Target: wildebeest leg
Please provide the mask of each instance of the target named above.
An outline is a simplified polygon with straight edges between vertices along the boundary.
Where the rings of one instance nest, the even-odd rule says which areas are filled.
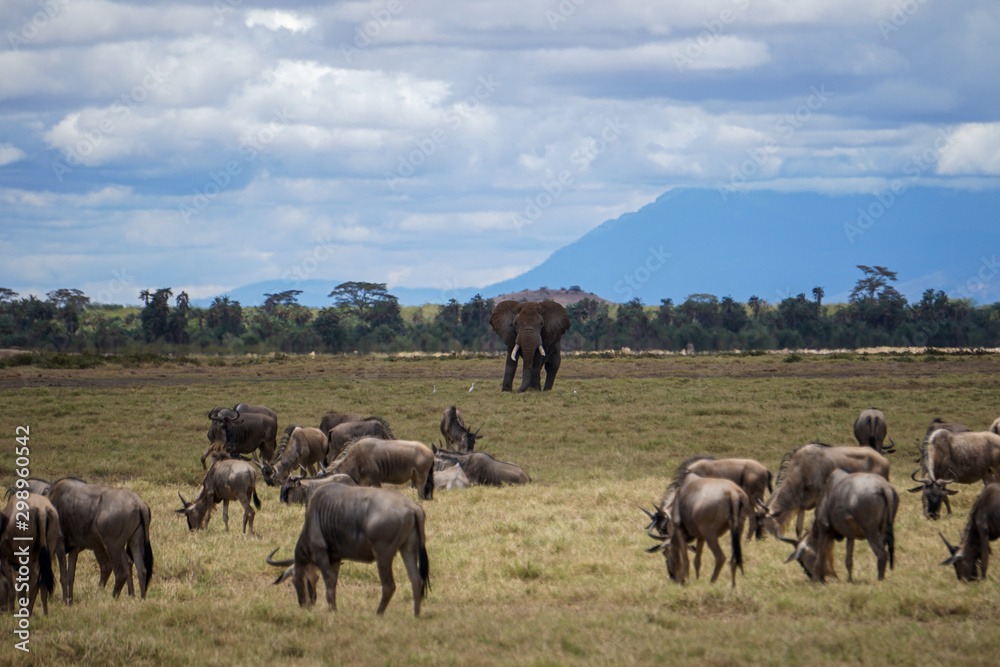
[[[881,537],[874,537],[867,540],[876,558],[878,580],[880,581],[884,579],[885,570],[888,558],[888,551],[884,542]]]
[[[247,527],[249,524],[249,533],[252,537],[254,535],[253,524],[255,513],[250,502],[249,498],[241,497],[239,500],[244,509],[243,532],[247,533]]]
[[[798,511],[796,523],[796,539],[801,540],[803,536],[803,530],[805,514],[805,510],[800,508]]]
[[[395,556],[395,552],[391,552],[387,554],[379,554],[376,559],[379,577],[382,585],[382,594],[381,601],[376,613],[379,615],[383,614],[387,606],[395,591],[395,584],[392,569],[392,562]]]
[[[979,529],[981,549],[981,576],[982,580],[986,579],[987,572],[990,554],[990,549],[988,531],[982,528]]]
[[[950,501],[947,494],[946,494],[944,495],[943,496],[943,501],[949,515],[953,512],[952,511],[950,505]]]
[[[425,583],[419,571],[419,553],[420,547],[418,534],[414,531],[400,550],[401,556],[404,562],[411,585],[414,601],[414,615],[419,616],[423,592]]]
[[[331,610],[336,611],[336,589],[341,561],[339,560],[329,560],[327,553],[319,553],[314,555],[315,564],[323,578],[326,589],[326,600]],[[315,579],[313,585],[312,599],[315,600]]]
[[[696,579],[700,579],[700,568],[703,549],[705,541],[701,539],[698,539],[696,545],[696,553],[694,561],[694,566],[696,575]]]
[[[98,547],[93,550],[100,570],[99,587],[105,588],[112,573],[112,567],[109,556],[107,554],[102,548]]]
[[[846,545],[845,566],[847,570],[847,578],[848,584],[852,582],[853,559],[854,539],[852,538],[846,538]],[[872,548],[878,557],[878,551],[876,551],[874,543],[872,543]]]
[[[225,527],[226,532],[229,533],[228,518],[228,512],[229,500],[223,500],[223,519]]]
[[[718,542],[717,537],[712,536],[707,539],[708,545],[714,556],[715,560],[715,565],[710,583],[715,583],[719,575],[725,564],[725,556]]]
[[[67,553],[61,539],[57,549],[57,559],[59,564],[60,574],[60,579],[64,603],[68,605],[72,604],[73,581],[75,573],[77,550],[72,550]]]
[[[115,582],[113,593],[113,598],[117,598],[127,583],[128,585],[129,595],[134,597],[134,584],[132,580],[131,563],[128,556],[123,548],[116,550],[119,558],[111,560],[115,564],[114,568]]]

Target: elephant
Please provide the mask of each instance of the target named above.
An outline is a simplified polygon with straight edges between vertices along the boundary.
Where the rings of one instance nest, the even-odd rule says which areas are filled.
[[[540,374],[543,364],[546,370],[545,390],[550,390],[561,362],[561,338],[569,327],[570,323],[567,311],[562,305],[550,300],[539,302],[520,302],[512,300],[505,300],[496,305],[490,319],[490,324],[507,346],[506,363],[502,387],[502,391],[512,391],[513,380],[517,370],[519,351],[523,359],[522,382],[518,392],[523,392],[529,389],[541,390]]]

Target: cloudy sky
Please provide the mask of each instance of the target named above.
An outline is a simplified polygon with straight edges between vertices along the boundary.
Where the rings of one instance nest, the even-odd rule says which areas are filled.
[[[637,209],[671,188],[684,186],[876,193],[901,177],[943,187],[990,188],[1000,186],[1000,4],[992,0],[692,0],[668,2],[573,0],[290,2],[269,4],[239,0],[204,2],[69,0],[2,0],[0,17],[0,284],[24,294],[76,286],[96,300],[135,303],[140,289],[168,286],[200,299],[248,283],[284,277],[374,281],[407,287],[478,287],[517,275],[609,218]]]

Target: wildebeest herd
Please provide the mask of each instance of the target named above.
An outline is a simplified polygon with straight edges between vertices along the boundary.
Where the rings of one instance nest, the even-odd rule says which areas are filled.
[[[228,532],[228,502],[237,501],[244,508],[243,531],[254,535],[254,518],[261,505],[256,489],[258,473],[267,485],[280,487],[280,502],[305,504],[304,524],[290,559],[275,560],[276,547],[265,562],[285,569],[275,584],[291,578],[300,605],[309,606],[316,602],[318,578],[322,575],[328,604],[335,609],[337,580],[341,561],[376,562],[383,591],[377,613],[383,613],[395,590],[391,562],[400,553],[413,589],[415,616],[430,585],[424,511],[418,502],[381,484],[411,484],[420,500],[432,500],[435,490],[482,485],[524,484],[531,480],[523,468],[474,449],[482,429],[468,428],[456,406],[445,410],[440,424],[441,446],[396,438],[384,418],[332,412],[323,415],[318,428],[289,425],[279,443],[277,414],[265,406],[238,403],[235,407],[210,410],[209,446],[200,463],[212,459],[197,494],[178,509],[191,530],[207,528],[213,507],[223,502],[223,521]],[[803,445],[785,454],[776,478],[759,461],[698,456],[681,463],[655,510],[643,510],[650,519],[645,532],[658,543],[647,551],[663,553],[670,579],[684,584],[690,570],[688,551],[693,549],[695,576],[699,576],[703,548],[707,544],[715,560],[711,581],[715,582],[726,563],[719,539],[729,533],[731,584],[735,586],[737,569],[742,570],[742,532],[762,539],[765,531],[794,547],[786,562],[798,561],[811,579],[821,582],[834,575],[833,542],[845,539],[847,579],[851,582],[854,540],[866,539],[875,555],[879,580],[893,564],[896,538],[893,529],[900,498],[889,482],[886,416],[874,409],[863,411],[853,426],[858,446]],[[51,559],[57,555],[64,603],[72,604],[76,561],[82,550],[94,551],[103,588],[114,573],[114,597],[125,588],[134,596],[133,568],[144,599],[154,568],[149,507],[135,492],[64,477],[52,483],[34,478],[8,491],[8,502],[0,516],[0,608],[12,610],[23,580],[27,582],[31,610],[40,591],[45,613],[55,580]],[[927,518],[937,519],[955,484],[985,483],[955,547],[942,535],[949,554],[943,565],[952,565],[960,581],[986,578],[991,541],[1000,537],[1000,422],[997,418],[988,431],[974,432],[964,425],[933,420],[920,447],[919,468],[912,473]],[[785,526],[796,514],[795,538],[785,536]],[[811,528],[804,530],[805,512],[815,510]],[[17,543],[30,536],[29,551]]]

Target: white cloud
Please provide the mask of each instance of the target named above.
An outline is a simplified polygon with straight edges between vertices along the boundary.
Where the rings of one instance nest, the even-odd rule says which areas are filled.
[[[936,172],[945,175],[977,174],[1000,175],[1000,121],[991,123],[973,123],[960,126],[948,137],[946,145],[941,149]]]
[[[285,29],[293,33],[302,32],[307,32],[317,26],[316,18],[309,16],[300,16],[294,12],[278,10],[249,10],[246,15],[245,22],[246,26],[251,28],[257,25],[261,25],[270,30],[274,31]]]
[[[24,159],[27,155],[24,151],[16,147],[10,143],[0,144],[0,166],[7,165],[18,161]]]

